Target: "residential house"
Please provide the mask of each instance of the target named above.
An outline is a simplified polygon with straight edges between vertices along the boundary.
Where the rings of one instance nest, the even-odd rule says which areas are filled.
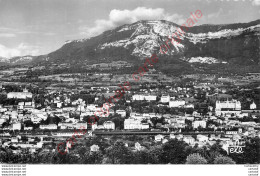
[[[43,130],[46,129],[52,130],[56,130],[57,129],[57,125],[55,124],[50,124],[48,125],[40,125],[40,127],[39,128]]]
[[[175,107],[180,107],[185,105],[185,101],[183,100],[172,100],[174,101],[169,101],[169,106],[170,108]]]
[[[193,145],[195,143],[195,139],[193,137],[189,136],[184,136],[183,141],[191,145]]]
[[[155,138],[156,143],[157,142],[161,142],[164,138],[164,136],[159,134],[160,135],[156,135]]]
[[[103,124],[104,128],[106,129],[110,129],[115,130],[115,123],[111,121],[105,121]]]
[[[19,123],[16,123],[12,124],[12,130],[21,130],[21,123],[17,122]]]
[[[193,128],[198,128],[199,126],[203,128],[206,128],[206,121],[202,120],[198,121],[194,121],[192,125],[193,125]]]
[[[161,102],[164,103],[169,103],[170,100],[170,96],[168,95],[163,95],[161,98]]]
[[[126,111],[124,110],[116,110],[116,113],[120,115],[122,116],[120,117],[126,117]]]

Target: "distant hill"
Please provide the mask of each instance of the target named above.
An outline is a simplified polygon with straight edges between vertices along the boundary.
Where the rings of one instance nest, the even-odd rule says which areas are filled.
[[[10,58],[6,58],[0,57],[0,65],[18,65],[31,63],[36,56],[31,56],[27,55],[29,56],[18,56]]]

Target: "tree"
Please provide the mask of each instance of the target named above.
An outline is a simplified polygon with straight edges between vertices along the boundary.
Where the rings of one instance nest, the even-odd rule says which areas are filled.
[[[99,151],[91,152],[93,151],[87,151],[84,156],[83,159],[83,163],[86,164],[101,164],[103,159],[103,156],[101,152]]]
[[[161,146],[154,146],[156,147],[151,147],[149,151],[148,152],[148,160],[147,158],[148,165],[149,163],[154,164],[159,164],[163,162],[161,162],[162,150]]]
[[[113,164],[130,164],[132,161],[132,154],[130,150],[126,147],[124,143],[120,141],[116,141],[114,145],[110,147],[106,150],[106,154]]]
[[[230,157],[219,155],[221,156],[216,157],[214,160],[214,164],[236,164],[235,161],[233,161]]]
[[[198,153],[193,153],[195,154],[191,154],[187,157],[186,161],[186,164],[207,164],[207,160]]]
[[[260,163],[260,139],[259,137],[255,137],[255,138],[250,139],[246,141],[245,146],[246,147],[243,147],[244,152],[242,153],[230,153],[229,156],[238,164],[256,164]]]
[[[162,153],[161,162],[164,163],[169,164],[167,163],[177,164],[181,164],[185,163],[185,161],[187,156],[186,147],[187,146],[189,145],[183,141],[180,141],[176,139],[172,139],[165,143],[162,147]]]
[[[162,154],[162,151],[161,146],[155,146],[151,147],[148,151],[148,149],[143,150],[134,152],[133,155],[133,159],[131,163],[134,164],[159,164],[161,163],[160,158]]]
[[[119,117],[116,117],[112,118],[112,120],[115,124],[115,128],[118,129],[124,129],[124,119],[118,116]]]

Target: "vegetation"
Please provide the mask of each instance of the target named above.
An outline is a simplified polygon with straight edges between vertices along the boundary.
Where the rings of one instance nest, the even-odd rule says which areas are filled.
[[[252,139],[245,144],[245,149],[244,153],[227,155],[226,151],[222,149],[219,143],[212,145],[213,146],[208,145],[201,147],[196,146],[192,147],[185,143],[185,142],[172,139],[163,144],[154,142],[152,138],[147,136],[143,137],[138,136],[126,136],[122,137],[114,136],[110,138],[103,138],[98,136],[93,138],[88,141],[79,142],[64,155],[57,152],[57,149],[53,150],[52,145],[55,149],[56,144],[51,145],[49,151],[39,151],[35,153],[30,153],[30,151],[26,150],[21,153],[14,154],[11,149],[5,148],[0,148],[0,163],[31,163],[35,164],[39,163],[50,164],[186,164],[252,164],[256,164],[260,163],[259,150],[260,149],[259,144],[260,139],[257,137]],[[99,150],[95,151],[91,151],[91,146],[95,144],[99,146]],[[134,147],[136,142],[140,143],[142,149],[138,150]]]
[[[235,163],[231,158],[226,156],[221,156],[221,155],[217,157],[216,157],[214,161],[214,164],[235,164]]]
[[[187,157],[186,164],[207,164],[207,160],[198,153],[193,153],[195,154],[191,154]]]

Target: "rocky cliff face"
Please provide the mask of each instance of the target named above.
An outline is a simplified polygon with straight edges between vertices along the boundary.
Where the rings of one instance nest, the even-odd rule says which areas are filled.
[[[87,39],[68,41],[59,49],[45,56],[41,56],[34,60],[35,62],[43,61],[61,63],[67,62],[71,63],[75,62],[92,60],[93,61],[103,58],[109,58],[113,60],[120,60],[143,59],[150,56],[154,53],[160,54],[160,46],[164,44],[172,34],[176,32],[180,26],[171,22],[165,21],[141,21],[134,23],[121,26],[113,30],[109,30],[98,36]],[[260,20],[249,23],[222,25],[204,25],[188,28],[183,35],[180,35],[180,42],[170,46],[169,52],[166,53],[167,56],[161,56],[164,57],[178,59],[187,62],[192,63],[196,62],[209,64],[214,63],[229,63],[241,65],[251,65],[260,64]]]

